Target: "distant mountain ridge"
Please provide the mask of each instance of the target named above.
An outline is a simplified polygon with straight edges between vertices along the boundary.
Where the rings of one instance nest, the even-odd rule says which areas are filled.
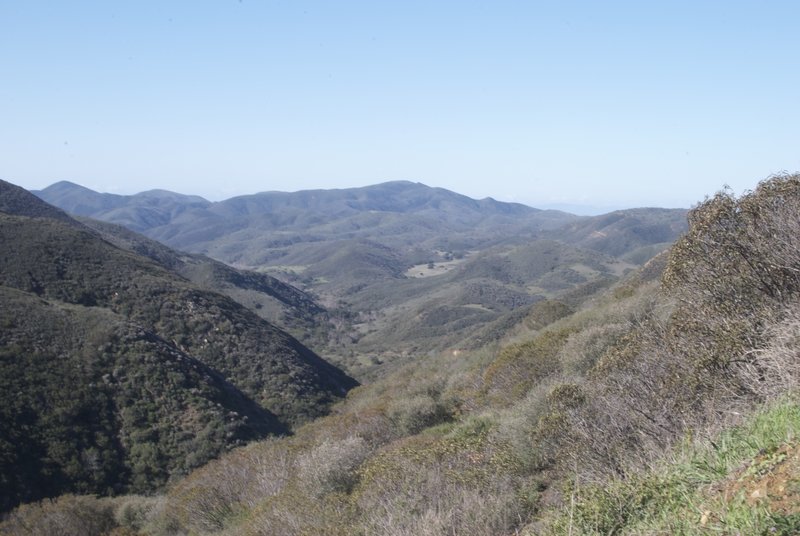
[[[688,211],[681,209],[633,209],[617,210],[594,217],[578,216],[557,210],[542,210],[518,203],[502,202],[489,198],[478,200],[444,189],[407,181],[392,181],[366,187],[288,192],[268,191],[212,202],[199,197],[160,190],[152,190],[131,195],[99,193],[67,181],[61,181],[33,194],[69,213],[123,225],[174,246],[195,250],[202,243],[213,243],[219,236],[240,231],[246,235],[249,229],[275,232],[282,236],[287,232],[305,232],[304,239],[352,238],[421,232],[426,239],[432,230],[439,232],[479,231],[491,227],[525,233],[549,231],[550,236],[569,242],[582,241],[581,231],[590,228],[597,230],[613,221],[626,219],[630,228],[633,220],[654,211],[669,216],[670,225],[658,229],[658,220],[651,217],[651,230],[662,234],[663,242],[674,239],[674,227],[686,228],[679,223]],[[400,219],[399,215],[412,215],[414,219]],[[216,231],[210,228],[215,224],[221,226]],[[194,229],[187,228],[193,222]]]
[[[42,202],[25,190],[13,184],[0,180],[0,212],[4,212],[21,216],[50,218],[71,224],[75,223],[72,219],[64,210]]]
[[[78,207],[89,217],[123,225],[171,247],[208,256],[232,266],[268,273],[305,291],[334,315],[335,330],[311,329],[316,344],[323,342],[327,352],[346,361],[353,352],[373,362],[377,355],[392,355],[427,348],[443,348],[469,338],[470,331],[520,316],[518,310],[585,285],[608,284],[668,247],[686,228],[686,210],[674,209],[630,209],[593,217],[582,217],[554,210],[541,210],[516,203],[503,203],[490,198],[476,200],[454,192],[407,181],[395,181],[359,188],[256,193],[213,203],[196,197],[160,192],[108,197],[62,181],[35,194],[67,211]]]
[[[46,201],[74,215],[85,216],[121,224],[135,231],[142,231],[165,223],[187,208],[192,207],[200,208],[211,204],[201,197],[184,195],[164,190],[152,190],[129,196],[105,193],[99,193],[69,181],[59,181],[41,192],[32,192]]]
[[[46,201],[71,213],[120,224],[179,247],[202,240],[191,230],[181,228],[192,220],[213,237],[244,227],[256,227],[260,229],[286,230],[354,232],[364,227],[372,227],[376,222],[388,224],[378,214],[412,214],[429,220],[431,225],[443,225],[451,230],[462,230],[497,218],[507,224],[514,223],[503,219],[536,216],[536,227],[552,227],[575,217],[556,211],[543,211],[515,203],[501,203],[490,198],[477,200],[440,188],[435,188],[407,181],[394,181],[367,187],[329,190],[307,190],[295,192],[265,192],[233,198],[218,202],[210,202],[201,198],[157,190],[128,196],[98,193],[69,182],[62,181],[34,193]],[[205,228],[215,224],[223,225],[218,232]],[[332,222],[342,222],[338,227],[330,228]]]

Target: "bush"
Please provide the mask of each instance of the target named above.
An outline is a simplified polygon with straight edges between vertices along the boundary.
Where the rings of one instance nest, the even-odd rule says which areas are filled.
[[[369,453],[368,445],[361,437],[351,437],[336,441],[325,441],[308,453],[301,456],[297,459],[298,475],[302,486],[311,496],[320,497],[334,492],[348,493],[358,481],[358,469]]]
[[[738,199],[728,190],[720,192],[691,211],[689,215],[690,231],[673,247],[663,278],[664,285],[679,301],[680,305],[672,320],[672,331],[684,334],[683,340],[705,367],[723,367],[742,356],[747,350],[760,346],[763,341],[763,329],[797,296],[800,289],[800,223],[796,215],[800,212],[800,175],[775,176],[760,183],[757,188]]]
[[[447,427],[444,436],[438,428],[427,433],[396,442],[369,459],[362,468],[362,477],[353,494],[360,515],[357,534],[410,535],[449,535],[453,534],[490,535],[511,533],[528,513],[531,505],[521,491],[519,480],[514,477],[507,449],[492,440],[493,420],[486,418],[471,418],[453,428]]]
[[[573,313],[573,309],[567,305],[559,301],[551,300],[543,300],[533,305],[524,322],[527,327],[534,330],[540,330],[556,321]]]
[[[157,498],[133,495],[129,495],[114,500],[115,507],[114,512],[114,519],[119,526],[127,528],[137,532],[142,531],[146,525],[150,522],[162,501],[161,499]]]
[[[397,432],[402,436],[415,434],[431,426],[445,422],[452,419],[452,406],[427,394],[420,394],[409,398],[400,400],[390,407],[388,417]]]
[[[521,515],[525,515],[525,505],[510,480],[499,478],[483,488],[467,487],[448,480],[435,470],[424,475],[417,489],[411,491],[413,498],[400,494],[396,496],[385,495],[382,501],[364,510],[361,519],[362,534],[379,534],[387,536],[446,536],[457,534],[476,536],[493,536],[511,533],[518,525]],[[407,502],[410,498],[418,507],[410,508]]]
[[[581,408],[560,411],[547,423],[575,463],[596,477],[598,472],[627,474],[676,442],[689,430],[697,434],[714,433],[758,402],[784,391],[795,383],[795,320],[787,319],[780,329],[785,342],[773,341],[768,352],[763,350],[777,333],[769,327],[786,315],[787,307],[797,303],[800,285],[800,176],[774,176],[737,200],[730,192],[720,192],[691,211],[689,232],[672,249],[663,278],[663,286],[678,303],[663,323],[654,313],[638,321],[607,350],[594,369],[584,391],[587,403]],[[568,434],[559,435],[555,417],[562,419]]]
[[[781,471],[791,480],[796,479],[798,467],[788,452],[798,450],[797,432],[800,421],[800,408],[794,400],[782,400],[759,411],[745,423],[715,436],[711,441],[686,442],[682,451],[675,452],[671,460],[652,465],[650,469],[623,479],[582,485],[576,480],[565,491],[571,498],[570,503],[550,525],[548,534],[750,534],[797,534],[798,521],[796,491],[776,480],[767,497],[755,504],[750,494],[739,492],[763,485],[762,477]]]
[[[162,533],[180,529],[192,532],[213,532],[223,529],[235,520],[240,513],[253,508],[268,498],[281,492],[289,480],[294,457],[289,453],[289,444],[275,440],[269,440],[233,451],[197,470],[173,487],[153,523],[162,527],[171,527]]]
[[[99,499],[91,496],[64,495],[56,499],[49,499],[36,503],[22,505],[10,513],[7,520],[0,525],[0,533],[6,534],[40,536],[58,535],[63,536],[101,536],[118,527],[114,517],[114,508],[110,499]]]
[[[754,353],[753,359],[740,363],[737,368],[742,383],[748,385],[760,398],[768,400],[777,398],[788,392],[796,392],[800,386],[800,311],[797,305],[789,307],[784,315],[783,320],[767,329],[765,335],[768,342],[765,347]]]
[[[507,405],[522,398],[534,384],[557,373],[560,367],[556,357],[573,331],[570,327],[543,331],[531,341],[511,345],[503,349],[496,360],[486,368],[483,376],[484,382],[483,392],[490,401],[502,405]]]
[[[566,374],[585,375],[611,347],[618,343],[621,338],[632,328],[628,323],[613,323],[609,324],[588,327],[570,336],[558,354],[558,358]]]

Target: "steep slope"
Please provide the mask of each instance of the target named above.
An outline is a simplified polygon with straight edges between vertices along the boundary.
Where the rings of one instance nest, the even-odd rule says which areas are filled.
[[[352,382],[309,350],[231,299],[204,290],[142,258],[115,248],[87,230],[83,231],[51,220],[34,220],[0,214],[0,246],[9,253],[0,259],[0,284],[68,303],[107,308],[145,326],[152,327],[161,337],[190,352],[228,377],[267,408],[290,420],[317,415],[331,398],[343,394]]]
[[[754,534],[790,536],[800,533],[800,491],[797,486],[800,476],[800,442],[796,436],[800,425],[800,407],[795,400],[785,400],[760,409],[743,424],[717,434],[707,443],[696,443],[673,454],[666,462],[625,479],[617,478],[600,486],[590,486],[576,495],[569,514],[565,511],[553,523],[550,534],[559,534],[572,529],[572,533],[589,535],[614,533],[627,535],[650,534]]]
[[[0,289],[3,293],[3,396],[8,402],[3,417],[5,460],[19,460],[3,467],[3,480],[16,482],[12,502],[70,490],[104,493],[117,489],[151,489],[232,446],[266,434],[285,433],[287,427],[321,415],[356,382],[291,337],[230,298],[204,289],[172,271],[183,262],[176,254],[140,241],[158,262],[110,244],[95,231],[71,219],[53,209],[18,187],[0,182],[0,250]],[[269,282],[218,266],[222,278],[239,277],[238,285],[267,291]],[[24,463],[26,467],[42,467],[42,474],[30,481],[9,476],[15,463]],[[59,445],[58,456],[45,448],[51,443]],[[46,217],[21,216],[16,212]],[[12,396],[21,403],[9,403]]]
[[[15,504],[71,491],[104,494],[126,491],[145,492],[161,487],[168,479],[185,473],[231,447],[272,434],[284,434],[288,429],[272,414],[243,395],[215,371],[152,333],[106,309],[63,304],[0,285],[0,397],[0,483],[4,491],[0,510],[6,510]]]
[[[177,252],[158,242],[147,238],[124,227],[87,218],[77,218],[81,223],[100,233],[101,237],[120,248],[146,257],[168,270],[172,271],[208,290],[225,294],[249,308],[263,318],[300,338],[308,332],[325,326],[329,321],[326,311],[306,293],[269,275],[235,268],[201,255]]]
[[[46,203],[43,203],[38,199],[25,190],[7,182],[0,180],[0,212],[23,216],[49,218],[69,224],[75,224],[74,220],[62,210]],[[93,192],[87,189],[87,192]]]

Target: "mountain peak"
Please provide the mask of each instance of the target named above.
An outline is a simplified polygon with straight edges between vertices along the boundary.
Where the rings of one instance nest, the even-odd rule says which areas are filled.
[[[95,193],[94,191],[88,188],[73,182],[66,180],[62,180],[52,184],[41,191],[59,192],[70,191],[70,190],[75,191],[90,192]]]
[[[75,222],[64,211],[44,202],[36,196],[24,189],[8,182],[0,180],[0,212],[4,212],[8,214],[20,216],[51,218],[67,222]]]

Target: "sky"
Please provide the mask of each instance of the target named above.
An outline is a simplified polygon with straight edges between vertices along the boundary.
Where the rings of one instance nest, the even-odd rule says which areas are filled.
[[[800,171],[800,3],[792,1],[649,2],[373,0],[369,1],[195,0],[115,2],[0,0],[0,178],[33,190],[66,179],[98,191],[128,194],[158,188],[219,200],[260,191],[358,187],[393,180],[411,180],[469,195],[543,206],[633,207],[638,206],[689,207],[726,185],[741,193],[774,173]]]

